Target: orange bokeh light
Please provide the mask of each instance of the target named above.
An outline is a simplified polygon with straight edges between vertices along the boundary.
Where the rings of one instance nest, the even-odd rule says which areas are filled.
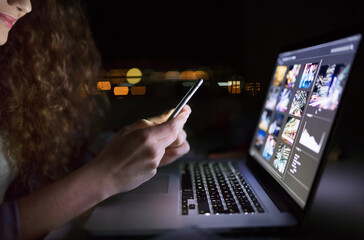
[[[208,80],[209,78],[208,73],[205,71],[197,70],[199,71],[195,71],[195,74],[197,79],[201,79],[201,78],[205,80]]]
[[[127,87],[114,87],[114,95],[120,96],[121,95],[128,95],[129,91],[129,88]]]
[[[232,84],[229,84],[228,89],[229,93],[234,94],[241,94],[241,86],[240,81],[230,81],[228,82]]]
[[[165,75],[165,80],[179,80],[181,76],[181,73],[177,71],[168,71]]]
[[[134,86],[136,87],[132,87],[131,90],[131,94],[134,95],[145,95],[146,91],[146,87],[144,86]]]
[[[197,79],[196,75],[194,71],[183,71],[181,74],[180,79],[183,80],[197,80]]]
[[[100,90],[111,90],[111,85],[109,81],[99,81],[97,84],[97,89]]]

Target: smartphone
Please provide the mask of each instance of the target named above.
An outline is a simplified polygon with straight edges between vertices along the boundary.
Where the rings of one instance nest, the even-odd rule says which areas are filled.
[[[193,95],[202,84],[203,83],[203,79],[199,79],[189,90],[170,115],[167,121],[171,120],[172,119],[178,115],[178,114],[187,103]]]

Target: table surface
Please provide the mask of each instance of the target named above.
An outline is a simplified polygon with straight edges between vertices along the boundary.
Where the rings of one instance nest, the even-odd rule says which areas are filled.
[[[307,220],[302,227],[292,232],[281,232],[273,235],[256,233],[256,236],[238,234],[234,236],[215,236],[197,229],[184,229],[180,231],[172,232],[166,235],[153,238],[158,240],[169,239],[185,239],[198,237],[200,239],[251,239],[257,236],[264,239],[289,239],[293,238],[310,239],[325,239],[342,237],[348,239],[354,239],[364,235],[364,159],[358,157],[337,161],[329,161],[325,169],[317,191],[311,211],[309,213]],[[88,239],[82,228],[93,209],[49,234],[45,239]]]

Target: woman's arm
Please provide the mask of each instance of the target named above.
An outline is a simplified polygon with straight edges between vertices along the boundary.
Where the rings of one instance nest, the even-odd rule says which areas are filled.
[[[64,224],[70,220],[101,201],[117,193],[132,190],[155,175],[157,167],[162,164],[171,162],[187,152],[189,148],[183,127],[190,113],[190,107],[185,107],[183,111],[174,119],[168,122],[152,126],[146,121],[139,122],[137,127],[124,129],[118,132],[95,159],[66,177],[35,192],[18,200],[18,206],[20,218],[20,235],[22,239],[36,238],[44,236],[50,231]]]
[[[96,162],[93,161],[62,179],[22,198],[18,200],[18,208],[20,220],[20,239],[29,239],[43,237],[50,231],[62,225],[111,195],[105,186],[107,184],[104,180],[105,178],[101,176],[97,169]]]

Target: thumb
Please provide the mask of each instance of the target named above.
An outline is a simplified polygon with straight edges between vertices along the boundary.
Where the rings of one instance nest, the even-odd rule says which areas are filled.
[[[142,119],[130,125],[124,127],[123,130],[124,134],[126,134],[133,131],[140,129],[146,128],[149,127],[154,126],[157,124],[149,120],[145,119]]]
[[[166,121],[171,113],[172,113],[174,109],[170,109],[172,110],[167,111],[162,114],[161,115],[149,118],[148,119],[148,120],[158,124],[160,124]]]

